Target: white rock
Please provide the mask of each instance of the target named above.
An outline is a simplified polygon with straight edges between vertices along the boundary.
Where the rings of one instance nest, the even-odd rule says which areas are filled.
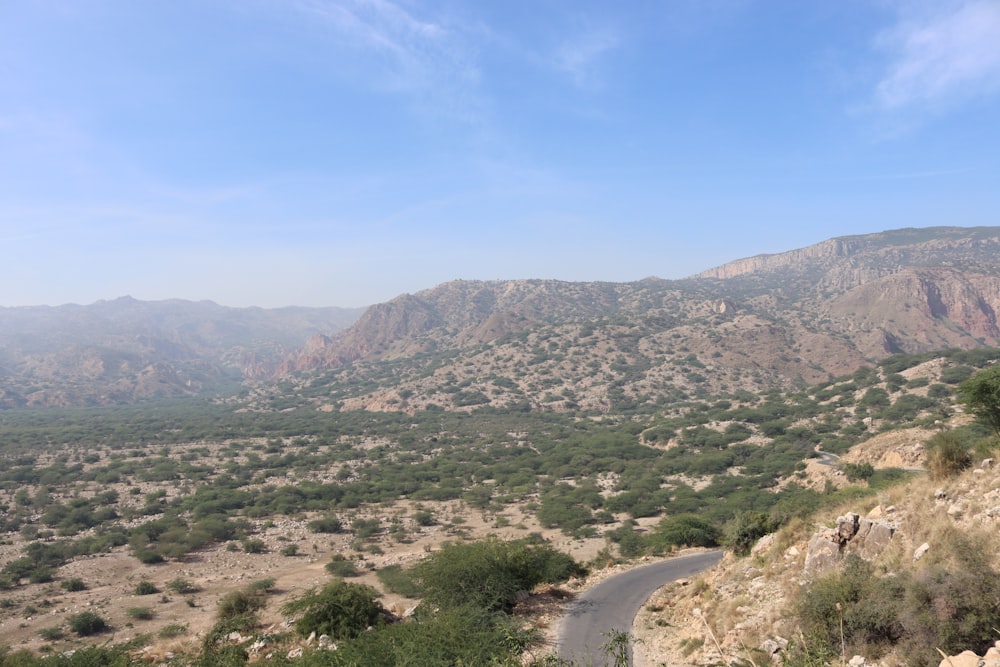
[[[914,552],[913,556],[913,560],[916,561],[920,560],[927,552],[930,548],[929,544],[925,542],[918,547]]]
[[[945,657],[940,663],[938,667],[978,667],[980,659],[978,655],[971,651],[966,650],[956,656]]]

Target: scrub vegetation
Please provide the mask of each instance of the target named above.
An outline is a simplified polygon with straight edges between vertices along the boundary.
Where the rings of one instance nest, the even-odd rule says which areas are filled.
[[[0,591],[14,601],[0,610],[3,619],[24,615],[27,597],[85,594],[90,582],[66,568],[87,556],[126,552],[152,574],[163,564],[191,562],[219,546],[244,557],[306,557],[294,542],[275,548],[262,538],[263,526],[287,519],[302,522],[315,537],[350,539],[350,549],[324,564],[328,583],[293,595],[269,585],[234,589],[219,600],[216,624],[201,644],[197,665],[240,665],[247,651],[229,636],[262,634],[261,610],[275,607],[294,620],[294,630],[268,641],[278,644],[317,633],[337,643],[337,651],[306,650],[294,664],[315,665],[513,665],[538,636],[514,614],[519,593],[580,575],[586,568],[543,538],[464,540],[461,516],[440,511],[441,503],[455,502],[469,515],[500,517],[514,506],[533,514],[541,527],[559,531],[567,538],[604,538],[612,561],[668,553],[678,548],[722,546],[744,555],[759,537],[825,507],[878,490],[916,473],[855,463],[844,467],[848,486],[817,488],[805,484],[805,462],[821,453],[841,454],[868,437],[897,428],[919,426],[940,431],[928,443],[928,469],[933,476],[955,474],[995,441],[990,411],[977,407],[995,377],[996,350],[948,351],[932,355],[900,355],[840,378],[789,392],[736,392],[598,412],[476,407],[463,412],[328,412],[286,405],[248,408],[245,403],[188,401],[110,408],[23,410],[0,413],[0,526],[20,552],[0,566]],[[860,627],[852,642],[874,645],[896,634],[923,638],[948,629],[907,616],[907,600],[955,594],[931,571],[918,580],[893,582],[901,608],[858,611],[873,627]],[[448,530],[453,539],[412,564],[382,567],[375,587],[346,580],[372,570],[366,561],[384,539],[401,545],[427,529]],[[816,599],[801,609],[805,625],[817,636],[829,637],[831,616],[822,590],[847,590],[861,605],[890,596],[858,587],[865,578],[853,570],[818,586]],[[67,632],[50,642],[59,649],[112,628],[98,609],[66,618]],[[125,602],[123,619],[160,632],[184,626],[158,612],[157,597]],[[130,585],[136,596],[185,596],[194,609],[198,584],[183,578],[154,585],[151,576]],[[69,664],[129,664],[134,646],[101,646],[65,657]],[[405,623],[380,603],[381,591],[395,592],[419,603]],[[939,427],[954,414],[956,393],[982,420],[947,432]],[[0,665],[33,665],[31,656],[10,650],[0,655]],[[413,508],[404,516],[380,511],[404,500]],[[285,664],[282,652],[274,652],[269,664]]]

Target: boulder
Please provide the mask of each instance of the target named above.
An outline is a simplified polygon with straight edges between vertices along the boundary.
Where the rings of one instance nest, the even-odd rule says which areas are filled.
[[[805,574],[811,576],[825,572],[835,567],[840,557],[841,544],[835,531],[828,529],[814,534],[808,545],[805,560],[804,570]]]
[[[892,525],[884,522],[875,522],[872,525],[860,547],[859,552],[862,558],[872,559],[878,556],[887,547],[893,536],[895,529]]]
[[[857,534],[859,527],[859,515],[856,513],[849,513],[843,516],[837,518],[837,530],[841,543],[846,542],[852,539]]]
[[[939,667],[978,667],[980,659],[976,653],[966,650],[956,656],[950,656],[946,657],[940,662]]]

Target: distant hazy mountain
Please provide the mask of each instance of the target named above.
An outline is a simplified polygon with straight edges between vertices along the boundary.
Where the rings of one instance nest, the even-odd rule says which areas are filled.
[[[320,308],[227,308],[214,303],[176,300],[149,302],[126,297],[85,306],[76,305],[0,308],[0,407],[111,404],[153,397],[188,395],[214,391],[244,378],[270,376],[284,355],[302,345],[315,333],[341,330],[354,322],[364,309]]]
[[[354,325],[341,333],[317,336],[283,361],[283,373],[312,372],[311,388],[316,401],[333,407],[412,410],[431,404],[446,408],[512,404],[556,409],[593,408],[624,402],[653,402],[708,392],[764,389],[820,381],[896,353],[915,353],[949,347],[965,348],[1000,345],[1000,228],[938,227],[837,238],[799,250],[739,260],[680,281],[649,279],[632,283],[574,283],[549,280],[457,281],[370,307]]]

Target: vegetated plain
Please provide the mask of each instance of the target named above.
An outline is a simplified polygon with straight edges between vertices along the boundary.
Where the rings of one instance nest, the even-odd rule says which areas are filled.
[[[206,638],[220,636],[219,624],[241,614],[219,614],[236,595],[254,599],[232,631],[279,646],[294,644],[294,625],[281,623],[303,609],[289,604],[310,589],[319,596],[337,577],[369,584],[388,594],[381,601],[399,614],[434,593],[413,574],[434,555],[463,544],[501,551],[489,559],[561,563],[548,581],[579,571],[554,555],[562,551],[593,567],[646,554],[666,554],[679,547],[723,544],[744,553],[758,537],[825,505],[870,492],[906,477],[904,470],[849,463],[843,477],[853,484],[816,483],[803,470],[818,449],[839,454],[872,435],[905,426],[935,427],[953,416],[954,386],[999,357],[999,350],[984,348],[889,357],[876,366],[794,392],[739,392],[660,406],[636,405],[618,412],[546,412],[485,408],[464,412],[323,412],[312,407],[268,409],[249,398],[234,402],[184,401],[94,409],[23,410],[0,413],[3,460],[0,477],[3,534],[0,613],[5,640],[13,650],[57,651],[109,641],[183,660],[223,660]],[[430,614],[426,607],[412,624],[447,634],[433,623],[456,622],[453,617]],[[491,615],[515,607],[503,586],[499,601],[486,606]],[[444,638],[413,637],[413,642],[447,643]],[[478,541],[492,534],[514,542]]]

